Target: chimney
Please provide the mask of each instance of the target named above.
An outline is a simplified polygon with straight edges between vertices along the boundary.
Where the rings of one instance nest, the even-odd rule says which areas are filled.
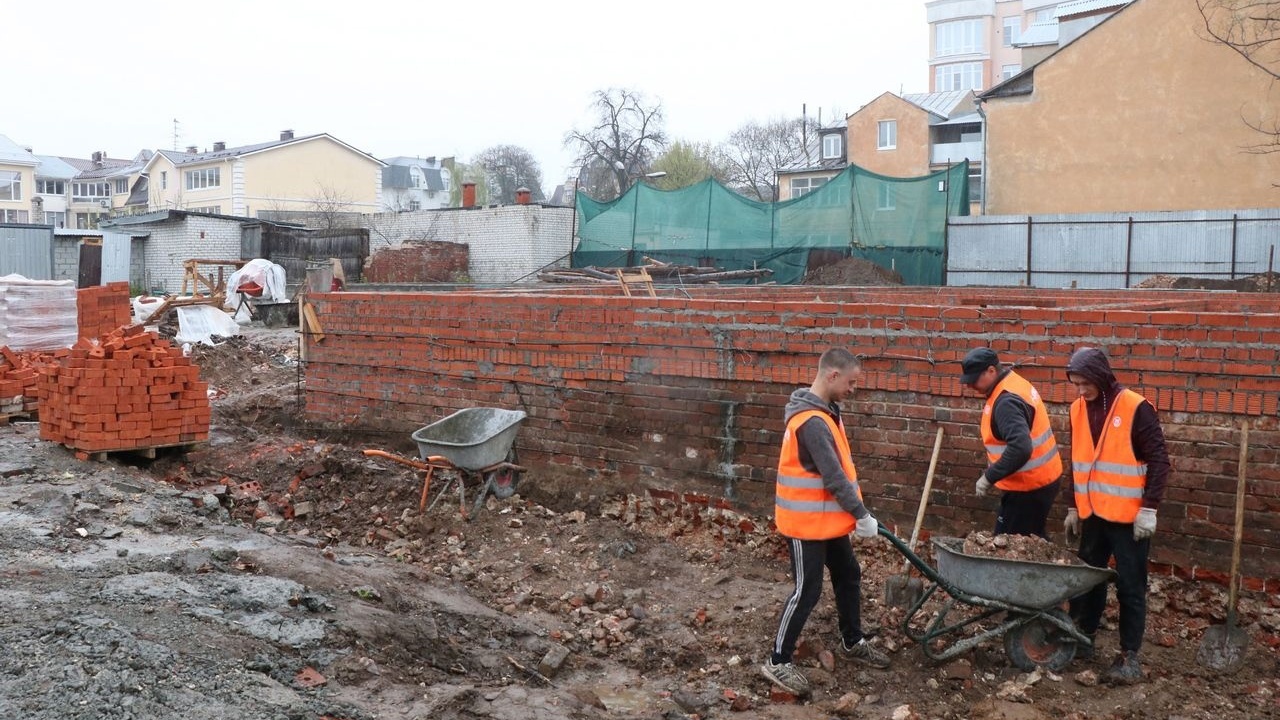
[[[294,133],[292,129],[287,129],[280,132],[280,141],[286,141],[294,139]]]
[[[476,200],[476,184],[473,182],[464,182],[462,185],[462,208],[471,208],[475,206]]]
[[[102,159],[102,153],[98,151],[93,152],[91,157],[92,161],[96,164],[101,163]]]
[[[516,203],[522,205],[528,205],[531,201],[531,190],[525,187],[521,187],[516,190]]]
[[[192,145],[186,147],[186,152],[189,154],[197,154],[198,150],[197,146]]]
[[[220,152],[225,151],[226,145],[224,141],[215,141],[213,145],[213,152]]]

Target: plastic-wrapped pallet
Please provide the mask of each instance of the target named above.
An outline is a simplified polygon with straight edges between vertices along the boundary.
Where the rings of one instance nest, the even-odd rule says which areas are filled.
[[[7,346],[15,350],[53,350],[72,347],[78,338],[78,322],[75,284],[71,281],[54,281],[32,280],[20,275],[8,275],[0,278],[0,346]]]

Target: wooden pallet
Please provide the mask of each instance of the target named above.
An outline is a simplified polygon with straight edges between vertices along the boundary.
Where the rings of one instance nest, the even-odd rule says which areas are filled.
[[[148,459],[156,459],[158,450],[170,448],[177,448],[185,452],[207,444],[207,440],[188,442],[156,445],[93,451],[85,451],[71,448],[75,453],[77,458],[86,461],[101,462],[106,460],[109,456],[127,454]]]
[[[0,414],[0,426],[5,426],[9,425],[11,421],[37,421],[38,417],[36,411],[23,411],[23,412]]]

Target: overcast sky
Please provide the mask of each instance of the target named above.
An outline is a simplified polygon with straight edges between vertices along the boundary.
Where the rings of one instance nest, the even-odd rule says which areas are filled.
[[[572,153],[562,146],[567,131],[588,126],[592,91],[612,87],[631,87],[662,103],[671,138],[718,143],[746,121],[800,115],[802,106],[828,124],[887,91],[927,91],[927,29],[923,0],[815,0],[756,4],[689,0],[513,2],[509,1],[395,0],[332,4],[283,0],[134,0],[117,4],[68,0],[54,4],[0,0],[7,63],[0,133],[40,154],[86,157],[100,149],[115,157],[130,157],[141,149],[173,149],[176,118],[178,148],[244,145],[276,139],[283,128],[302,135],[326,132],[373,156],[455,156],[464,161],[490,145],[513,144],[527,148],[541,164],[547,193],[565,177]]]

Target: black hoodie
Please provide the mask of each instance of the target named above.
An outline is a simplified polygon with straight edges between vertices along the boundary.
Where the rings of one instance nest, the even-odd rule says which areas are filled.
[[[1164,496],[1170,471],[1170,466],[1163,432],[1153,405],[1144,399],[1136,411],[1131,432],[1131,442],[1136,458],[1148,465],[1142,504],[1144,508],[1157,509]],[[1068,374],[1078,375],[1100,389],[1098,398],[1085,404],[1093,441],[1097,443],[1109,412],[1123,387],[1116,378],[1104,353],[1098,349],[1085,347],[1074,352],[1067,365]]]

